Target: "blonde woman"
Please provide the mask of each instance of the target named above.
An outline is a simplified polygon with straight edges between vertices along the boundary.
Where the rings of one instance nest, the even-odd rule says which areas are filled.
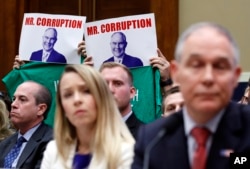
[[[44,157],[42,162],[41,169],[52,169],[56,168],[81,169],[85,168],[92,169],[130,169],[134,154],[133,149],[135,141],[126,126],[122,119],[113,97],[105,81],[101,76],[98,71],[91,67],[86,65],[68,65],[63,73],[59,83],[57,93],[57,102],[54,132],[55,140],[50,142],[45,150]]]
[[[14,131],[10,129],[10,122],[8,118],[8,111],[6,107],[5,102],[2,100],[0,100],[0,142],[6,138],[7,137],[14,133]]]

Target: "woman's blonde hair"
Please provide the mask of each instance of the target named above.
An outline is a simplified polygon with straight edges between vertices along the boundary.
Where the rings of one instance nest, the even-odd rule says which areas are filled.
[[[0,141],[1,141],[12,134],[13,134],[13,132],[10,128],[10,122],[8,116],[8,111],[4,101],[2,100],[0,100]]]
[[[98,71],[91,67],[86,65],[67,65],[61,77],[62,78],[67,72],[74,72],[77,74],[85,81],[86,85],[95,99],[97,110],[97,115],[95,131],[92,142],[91,150],[92,156],[91,164],[97,164],[101,162],[106,161],[107,167],[109,169],[117,169],[120,161],[121,153],[121,147],[122,143],[126,142],[130,144],[134,144],[134,139],[128,129],[121,116],[116,103],[113,96],[108,87],[105,80],[101,76],[101,75]],[[68,157],[69,146],[75,143],[77,139],[76,130],[66,117],[64,110],[62,106],[60,88],[60,83],[59,81],[57,92],[57,100],[56,111],[55,124],[54,128],[55,138],[60,155],[65,162]]]

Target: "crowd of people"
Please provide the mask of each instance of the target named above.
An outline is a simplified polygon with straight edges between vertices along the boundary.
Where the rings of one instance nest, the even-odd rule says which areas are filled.
[[[78,52],[84,57],[84,63],[80,65],[66,65],[57,85],[55,118],[54,126],[48,126],[44,121],[51,106],[52,98],[51,92],[42,84],[34,81],[26,81],[20,84],[15,90],[11,104],[6,103],[2,97],[0,101],[0,168],[40,168],[44,169],[61,168],[71,168],[75,169],[90,168],[117,169],[174,168],[185,168],[202,169],[209,168],[218,169],[229,168],[229,153],[235,152],[250,153],[250,136],[249,132],[250,116],[248,102],[249,88],[245,91],[244,98],[238,104],[231,100],[234,90],[237,86],[241,70],[239,63],[239,50],[235,41],[227,29],[217,24],[208,22],[203,22],[192,25],[182,33],[178,40],[175,51],[175,59],[170,63],[158,48],[157,50],[158,56],[152,57],[149,61],[152,67],[158,69],[160,76],[159,84],[162,88],[162,117],[147,124],[141,121],[136,115],[131,104],[131,100],[136,94],[132,74],[129,67],[114,60],[103,63],[99,70],[94,69],[92,57],[86,55],[85,42],[78,42]],[[27,62],[20,60],[17,54],[12,69],[18,69]],[[118,40],[125,40],[121,33],[114,33]],[[121,44],[125,52],[126,44]],[[203,144],[196,140],[204,140]],[[196,138],[205,135],[204,138]]]

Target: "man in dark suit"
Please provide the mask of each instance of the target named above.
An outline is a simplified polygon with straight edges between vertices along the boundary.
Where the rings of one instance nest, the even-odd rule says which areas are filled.
[[[57,40],[57,32],[55,28],[49,28],[45,30],[43,37],[43,49],[36,51],[31,54],[30,60],[35,61],[49,62],[62,63],[67,63],[67,61],[65,57],[60,53],[55,50],[54,51],[54,46]]]
[[[113,54],[113,56],[103,62],[116,62],[121,63],[130,68],[135,67],[143,66],[143,62],[138,58],[133,56],[131,56],[125,53],[125,52],[127,45],[126,37],[124,33],[120,32],[116,32],[112,34],[111,38],[110,47],[111,45],[111,50]]]
[[[11,120],[14,125],[18,130],[16,133],[2,141],[0,144],[0,168],[16,168],[39,169],[43,157],[43,153],[45,149],[47,144],[53,137],[53,133],[52,128],[42,122],[46,117],[50,107],[51,103],[51,95],[47,88],[38,83],[31,81],[26,81],[18,86],[14,94],[12,103],[11,108],[10,116]],[[13,161],[7,158],[14,155],[10,155],[15,146],[17,141],[20,137],[24,137],[24,141],[21,145],[21,148],[16,157],[12,157]]]
[[[119,63],[112,62],[108,62],[103,64],[100,68],[100,71],[103,77],[107,82],[110,90],[114,96],[121,114],[130,131],[132,135],[136,138],[138,129],[141,124],[143,124],[136,116],[134,112],[132,111],[132,107],[130,102],[136,93],[136,89],[133,85],[133,79],[132,74],[128,68],[124,65]]]
[[[242,70],[239,65],[239,55],[238,48],[234,40],[228,31],[219,25],[205,22],[192,25],[180,37],[177,44],[175,54],[175,60],[171,65],[171,76],[174,82],[178,83],[184,98],[185,105],[182,111],[173,114],[166,118],[160,119],[139,129],[137,140],[135,147],[135,155],[132,169],[150,168],[151,169],[191,169],[226,169],[230,168],[230,164],[229,157],[231,152],[250,153],[250,108],[231,102],[233,92],[238,83],[238,79]]]

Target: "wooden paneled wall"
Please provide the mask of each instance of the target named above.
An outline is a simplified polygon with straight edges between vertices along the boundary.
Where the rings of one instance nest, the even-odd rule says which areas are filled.
[[[92,0],[18,0],[1,0],[0,13],[0,69],[1,67],[0,76],[1,80],[12,69],[14,58],[18,52],[20,33],[22,24],[23,14],[30,12],[42,13],[61,14],[66,14],[87,16],[87,21],[91,21],[109,18],[131,15],[155,12],[158,46],[164,54],[168,60],[173,59],[174,48],[178,34],[178,1],[168,0]],[[6,90],[4,85],[1,81],[0,86],[0,90]]]

